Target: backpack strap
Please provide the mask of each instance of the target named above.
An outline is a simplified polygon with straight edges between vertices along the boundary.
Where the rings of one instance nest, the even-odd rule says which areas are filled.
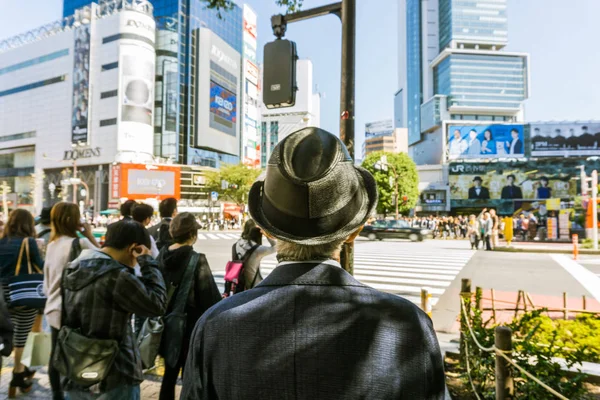
[[[174,300],[174,305],[171,313],[183,313],[185,305],[189,296],[190,288],[191,290],[192,282],[194,281],[193,276],[197,266],[199,258],[199,254],[193,251],[185,271],[183,275],[182,280]]]
[[[41,238],[47,234],[51,232],[51,229],[45,229],[41,231],[39,231],[41,232],[37,234],[37,238]]]
[[[71,244],[71,246],[68,258],[68,262],[71,262],[78,258],[82,251],[81,243],[79,238],[74,238]]]

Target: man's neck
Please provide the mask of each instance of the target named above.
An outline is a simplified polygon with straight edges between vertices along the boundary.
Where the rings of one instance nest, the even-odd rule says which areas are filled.
[[[124,254],[124,252],[110,247],[105,247],[100,250],[100,251],[109,256],[121,264],[130,268],[134,267],[129,265],[130,259],[127,253]]]

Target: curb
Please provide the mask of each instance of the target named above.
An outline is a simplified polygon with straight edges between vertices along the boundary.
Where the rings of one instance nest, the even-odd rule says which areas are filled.
[[[523,253],[536,253],[559,254],[567,254],[571,255],[574,253],[570,250],[555,249],[535,248],[531,248],[529,249],[525,248],[503,247],[498,247],[493,250],[496,251],[502,252]],[[583,249],[579,249],[579,254],[584,255],[600,255],[600,250]]]

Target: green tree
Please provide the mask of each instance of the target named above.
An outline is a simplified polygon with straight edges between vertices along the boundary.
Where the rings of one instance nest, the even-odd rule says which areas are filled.
[[[395,205],[393,201],[393,197],[395,189],[394,168],[398,175],[398,184],[399,212],[406,215],[410,210],[416,206],[419,194],[418,187],[419,180],[416,165],[408,155],[404,153],[391,153],[380,151],[371,153],[363,160],[362,167],[372,173],[378,185],[379,197],[377,212],[384,215],[395,213]],[[387,156],[387,162],[390,166],[387,171],[379,170],[375,168],[375,163],[379,161],[382,155]],[[402,201],[404,196],[406,196],[406,202]]]
[[[221,167],[220,171],[210,172],[206,174],[206,178],[207,188],[211,191],[215,191],[219,193],[221,198],[235,203],[243,209],[248,199],[248,194],[251,187],[260,174],[261,170],[248,167],[242,164],[229,164]],[[223,181],[225,181],[227,187],[223,190]]]
[[[211,9],[216,9],[218,13],[219,18],[223,17],[222,11],[226,12],[234,8],[235,0],[202,0],[207,3],[207,7]],[[291,13],[299,11],[302,6],[303,0],[275,0],[275,4],[281,7],[286,7],[287,13]]]

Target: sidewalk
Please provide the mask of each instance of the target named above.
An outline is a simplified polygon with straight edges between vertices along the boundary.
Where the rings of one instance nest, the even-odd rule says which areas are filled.
[[[37,370],[33,379],[34,383],[33,388],[28,394],[18,394],[16,398],[20,399],[47,400],[53,398],[47,373],[47,367],[31,368]],[[141,384],[141,398],[145,400],[148,399],[154,400],[159,398],[160,389],[162,380],[161,376],[150,374],[144,374],[144,380]],[[3,362],[2,369],[0,373],[0,399],[6,399],[8,396],[8,389],[10,381],[12,378],[13,358],[3,358]],[[176,390],[176,398],[179,397],[181,390],[181,380],[179,380]]]
[[[496,251],[511,252],[549,253],[562,254],[573,254],[573,244],[563,242],[559,243],[547,242],[512,242],[511,246],[507,246],[507,242],[501,241],[499,246],[495,249]],[[583,249],[580,243],[579,248],[579,254],[600,255],[600,251],[591,249]]]

